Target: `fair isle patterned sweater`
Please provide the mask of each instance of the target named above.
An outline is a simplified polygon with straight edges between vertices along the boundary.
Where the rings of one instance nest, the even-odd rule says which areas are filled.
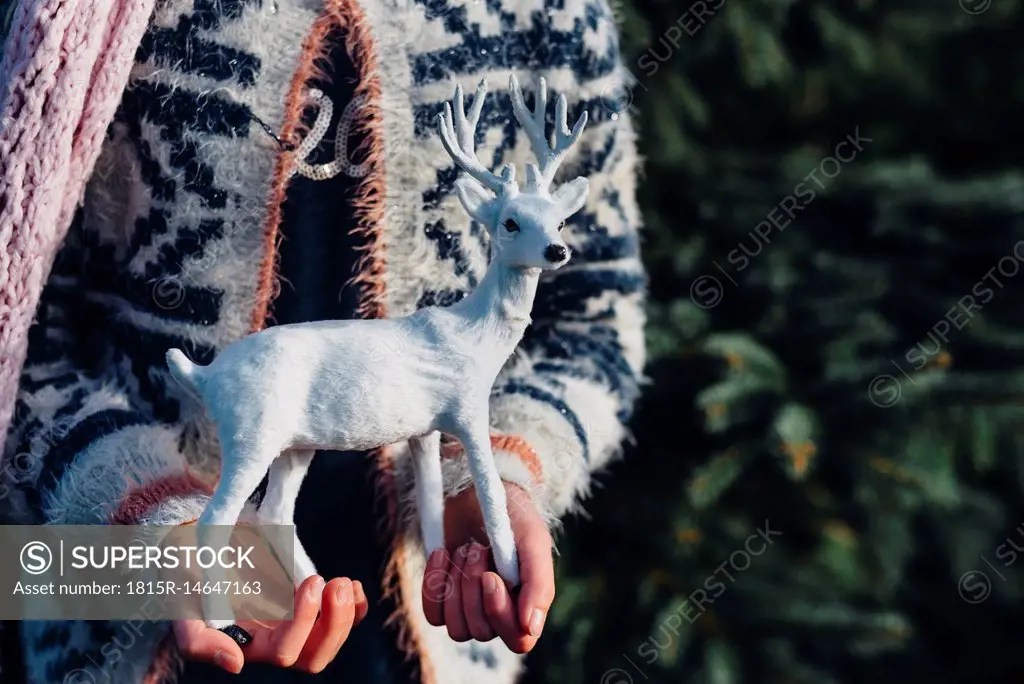
[[[507,89],[509,71],[516,73],[529,98],[540,76],[570,100],[570,121],[588,109],[591,123],[559,177],[588,176],[591,189],[589,202],[566,226],[573,262],[542,280],[527,335],[495,385],[491,400],[492,431],[502,477],[527,487],[552,525],[587,493],[591,476],[617,453],[642,378],[644,277],[638,255],[634,133],[627,113],[614,113],[602,97],[629,78],[619,61],[616,31],[607,0],[160,0],[135,56],[136,61],[79,210],[42,295],[5,447],[5,474],[17,495],[5,497],[6,519],[32,523],[182,522],[200,511],[216,471],[216,441],[208,419],[182,398],[163,364],[166,349],[180,347],[199,363],[208,363],[224,346],[272,322],[276,248],[284,194],[295,173],[316,179],[340,172],[359,176],[356,227],[367,240],[357,277],[365,292],[359,312],[366,317],[406,315],[427,304],[449,305],[474,288],[487,266],[487,235],[466,218],[452,189],[457,173],[436,136],[435,120],[457,81],[470,91],[482,76],[491,84],[477,141],[485,162],[525,164],[531,152],[512,115]],[[377,471],[390,507],[391,555],[384,588],[395,600],[404,649],[418,660],[422,681],[447,683],[512,682],[522,665],[500,642],[458,644],[424,621],[419,592],[425,563],[412,504],[408,448],[396,444],[379,451]],[[29,682],[59,682],[76,670],[76,681],[143,682],[169,678],[175,656],[165,623],[148,623],[129,650],[109,648],[122,623],[36,622],[21,625],[22,650]],[[353,106],[341,119],[364,132],[369,147],[365,163],[320,164],[335,136],[309,121],[328,105],[306,87],[337,40],[345,43],[361,76]],[[466,467],[458,454],[445,462],[448,492],[467,486]]]

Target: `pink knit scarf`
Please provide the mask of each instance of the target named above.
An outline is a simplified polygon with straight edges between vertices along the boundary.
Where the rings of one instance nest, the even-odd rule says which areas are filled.
[[[0,62],[0,439],[6,434],[13,410],[20,373],[26,357],[28,331],[36,311],[42,290],[99,153],[104,136],[125,88],[135,53],[153,9],[154,0],[19,0]]]

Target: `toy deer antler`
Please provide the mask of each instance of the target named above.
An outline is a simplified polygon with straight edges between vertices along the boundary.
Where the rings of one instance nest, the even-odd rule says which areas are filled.
[[[514,177],[514,167],[510,165],[503,165],[501,176],[492,173],[480,162],[475,153],[475,133],[487,91],[486,80],[480,79],[468,117],[464,108],[464,94],[461,85],[457,85],[453,100],[455,105],[454,116],[451,103],[445,102],[445,112],[440,116],[439,130],[443,146],[458,166],[483,185],[499,195],[505,195],[511,186],[515,186]]]
[[[527,186],[535,192],[545,192],[549,187],[567,151],[574,145],[581,135],[588,120],[588,114],[585,110],[570,132],[567,125],[567,101],[564,94],[560,94],[556,104],[555,127],[555,145],[550,147],[545,131],[545,123],[547,104],[547,91],[546,82],[543,77],[539,79],[536,108],[531,113],[526,105],[520,86],[515,76],[511,74],[509,84],[514,114],[531,142],[532,148],[539,165],[527,164]]]
[[[515,181],[515,170],[512,164],[503,164],[499,174],[488,171],[474,153],[475,132],[486,93],[486,81],[480,80],[468,117],[465,111],[463,89],[457,84],[452,104],[446,103],[438,124],[442,144],[457,166],[470,176],[456,180],[455,186],[459,200],[472,218],[484,224],[502,240],[500,244],[507,245],[506,234],[499,232],[499,226],[518,226],[508,231],[518,233],[519,225],[528,224],[542,232],[549,230],[557,231],[563,221],[582,207],[588,191],[586,178],[577,178],[560,186],[553,192],[549,192],[555,174],[569,149],[579,140],[589,118],[585,111],[570,131],[567,124],[567,101],[564,94],[559,96],[556,107],[554,145],[549,144],[545,132],[547,93],[546,81],[540,77],[536,106],[532,112],[527,108],[518,80],[510,74],[509,86],[514,115],[528,137],[537,162],[526,164],[526,183],[521,192]],[[544,200],[540,204],[529,198]]]

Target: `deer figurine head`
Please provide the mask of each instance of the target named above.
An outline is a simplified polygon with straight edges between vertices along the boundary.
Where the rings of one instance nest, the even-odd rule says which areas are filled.
[[[492,238],[492,264],[496,261],[511,269],[557,269],[569,261],[570,251],[560,233],[566,219],[583,207],[588,193],[588,179],[579,177],[550,191],[554,176],[566,153],[582,134],[588,118],[585,110],[570,131],[567,125],[567,102],[564,94],[559,96],[556,106],[554,145],[550,145],[545,134],[545,121],[547,105],[546,81],[540,78],[534,112],[527,108],[517,79],[513,74],[510,78],[510,92],[515,117],[527,135],[537,161],[526,165],[526,182],[521,188],[516,181],[514,165],[506,163],[494,174],[480,162],[475,153],[475,132],[487,91],[486,80],[480,80],[469,113],[465,112],[462,86],[456,86],[454,101],[454,117],[451,104],[446,103],[444,112],[439,115],[439,130],[443,145],[458,167],[469,174],[456,180],[456,192],[463,207],[473,219],[485,225]]]

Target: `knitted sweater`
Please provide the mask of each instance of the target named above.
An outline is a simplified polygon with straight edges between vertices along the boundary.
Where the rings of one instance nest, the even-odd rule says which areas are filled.
[[[503,479],[525,486],[552,525],[587,493],[591,476],[616,454],[642,377],[644,276],[638,258],[634,138],[628,114],[614,112],[603,96],[628,78],[619,62],[615,28],[606,0],[160,0],[150,17],[145,1],[22,0],[15,12],[0,74],[4,105],[0,144],[0,429],[11,415],[2,474],[12,493],[3,499],[6,519],[38,523],[179,522],[198,513],[218,472],[214,428],[199,408],[179,393],[162,360],[166,348],[179,347],[204,364],[226,345],[269,324],[277,284],[275,263],[284,195],[296,173],[319,179],[343,172],[358,178],[356,224],[338,227],[361,235],[360,316],[403,316],[425,305],[452,303],[474,288],[487,266],[487,233],[464,216],[452,189],[458,173],[437,140],[434,122],[455,81],[470,89],[482,75],[492,83],[478,134],[478,149],[492,165],[530,160],[529,143],[515,124],[505,84],[511,70],[531,93],[539,76],[569,98],[571,121],[586,107],[592,123],[563,166],[561,177],[589,176],[590,200],[564,229],[574,261],[541,281],[528,334],[497,380],[491,399],[492,438]],[[402,642],[426,682],[512,681],[521,661],[498,642],[457,644],[424,621],[419,590],[425,561],[414,519],[408,447],[399,443],[377,453],[378,486],[386,498],[390,560],[381,590],[393,599]],[[166,623],[149,623],[128,633],[125,623],[23,623],[23,656],[29,681],[59,681],[81,668],[80,681],[138,682],[166,677],[175,658]],[[348,48],[360,74],[355,96],[331,137],[317,122],[330,104],[308,89],[309,80],[331,76],[326,55],[339,43]],[[445,461],[446,491],[453,494],[469,484],[468,469],[459,455]],[[354,165],[344,145],[351,126],[361,130],[367,143],[365,162]],[[4,378],[17,372],[16,397]],[[149,25],[133,32],[143,9]]]

